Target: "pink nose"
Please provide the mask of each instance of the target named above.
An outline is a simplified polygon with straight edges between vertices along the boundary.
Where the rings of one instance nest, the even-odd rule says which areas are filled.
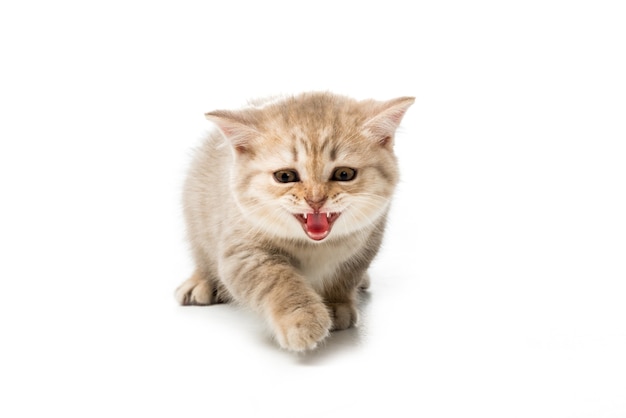
[[[304,198],[311,208],[312,208],[316,211],[319,211],[322,206],[323,206],[327,199],[327,197],[322,197],[324,198],[317,200],[313,200],[308,198]]]

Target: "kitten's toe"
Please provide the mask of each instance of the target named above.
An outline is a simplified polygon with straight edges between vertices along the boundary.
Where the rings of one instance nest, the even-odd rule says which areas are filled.
[[[332,325],[332,320],[326,306],[322,303],[315,303],[307,306],[298,308],[289,314],[278,319],[276,336],[281,347],[293,351],[299,351],[310,350],[316,348],[319,342],[328,336]]]
[[[329,306],[332,312],[333,326],[332,330],[341,330],[349,328],[353,326],[357,323],[358,319],[358,313],[353,303],[347,302],[342,302],[338,303],[330,303]]]
[[[197,273],[180,285],[175,292],[175,297],[179,304],[184,305],[209,305],[215,303],[214,296],[214,290],[210,281],[199,278]]]
[[[365,290],[369,289],[370,285],[370,278],[368,273],[365,273],[362,278],[358,286],[359,290]]]

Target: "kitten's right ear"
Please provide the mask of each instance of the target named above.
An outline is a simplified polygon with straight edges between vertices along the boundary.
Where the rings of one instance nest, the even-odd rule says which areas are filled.
[[[212,112],[205,113],[206,118],[216,124],[221,132],[229,141],[238,154],[244,154],[250,152],[250,147],[255,138],[259,138],[259,132],[251,126],[251,121],[243,114],[239,112],[217,110]]]

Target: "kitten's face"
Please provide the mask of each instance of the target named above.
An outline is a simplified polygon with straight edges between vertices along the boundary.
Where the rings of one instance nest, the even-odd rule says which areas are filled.
[[[397,171],[394,156],[388,151],[359,139],[351,143],[322,132],[311,133],[283,132],[266,142],[251,158],[238,158],[234,172],[233,181],[238,201],[249,219],[259,227],[271,233],[287,238],[307,238],[317,241],[333,236],[348,234],[369,226],[385,212],[397,179]]]
[[[382,111],[372,102],[359,102],[328,95],[314,95],[294,98],[280,104],[247,111],[246,132],[236,132],[230,127],[220,126],[226,135],[234,140],[235,159],[231,179],[234,194],[241,210],[256,228],[270,234],[284,238],[317,242],[355,233],[373,225],[387,211],[390,199],[398,179],[397,164],[392,148],[393,131],[382,134],[366,124]],[[394,119],[399,123],[397,111]]]

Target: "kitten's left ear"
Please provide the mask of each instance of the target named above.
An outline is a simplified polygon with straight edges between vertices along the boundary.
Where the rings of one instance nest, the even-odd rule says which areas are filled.
[[[363,126],[366,132],[375,138],[382,146],[391,146],[393,143],[393,137],[403,117],[407,110],[415,101],[415,97],[401,97],[384,102],[377,103],[372,117],[366,121]]]

